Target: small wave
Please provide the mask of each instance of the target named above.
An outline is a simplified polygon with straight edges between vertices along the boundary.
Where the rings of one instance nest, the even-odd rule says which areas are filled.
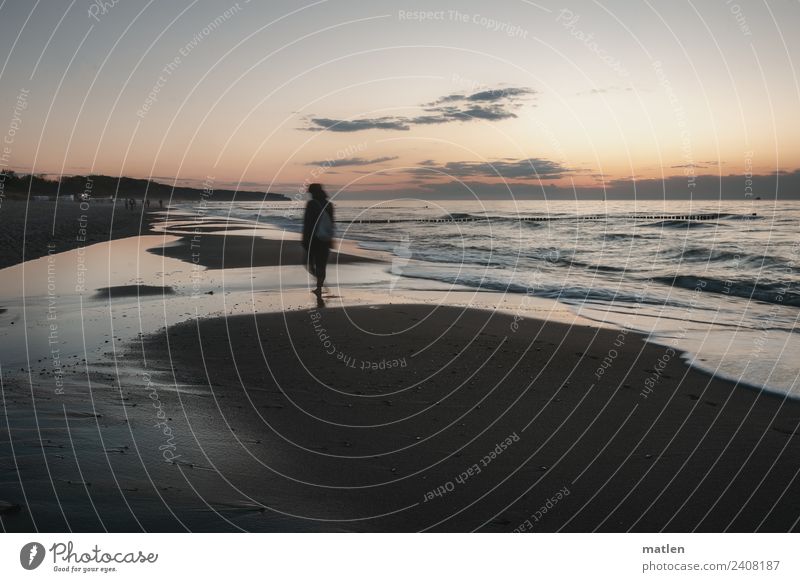
[[[774,256],[766,255],[755,255],[742,252],[722,251],[717,249],[700,247],[702,248],[690,248],[678,250],[673,257],[688,262],[700,262],[704,263],[721,262],[730,262],[735,263],[740,267],[748,267],[757,269],[767,267],[780,267],[785,266],[786,262]]]
[[[729,220],[761,220],[765,217],[753,213],[751,214],[720,214],[719,217],[720,219]]]
[[[475,288],[479,290],[499,291],[522,294],[531,293],[531,289],[524,285],[511,282],[505,282],[487,279],[483,277],[472,276],[463,274],[455,275],[432,273],[426,270],[420,270],[405,268],[401,275],[406,278],[437,281],[455,285],[459,285]]]
[[[587,287],[577,286],[569,287],[558,285],[538,285],[528,286],[518,283],[493,279],[465,274],[447,274],[433,273],[423,270],[405,269],[402,275],[407,278],[438,281],[454,285],[460,285],[486,291],[497,291],[516,294],[524,294],[556,300],[571,304],[590,302],[606,303],[617,302],[641,305],[653,305],[661,307],[665,305],[680,306],[681,304],[665,300],[661,298],[651,298],[624,293],[617,290],[599,287]]]
[[[661,238],[660,235],[640,233],[611,233],[605,232],[599,235],[604,241],[627,240],[657,240]]]
[[[652,223],[648,223],[642,226],[653,228],[665,228],[682,229],[684,228],[689,229],[718,228],[719,223],[712,221],[682,220],[665,220]]]
[[[389,252],[393,251],[398,242],[392,242],[369,240],[362,240],[357,243],[357,246],[365,250],[382,251]]]
[[[672,286],[687,289],[697,289],[708,292],[727,295],[769,303],[800,307],[800,294],[788,291],[790,284],[781,282],[760,280],[756,281],[748,280],[728,281],[711,278],[702,278],[694,276],[679,275],[674,277],[657,277],[653,280]]]
[[[645,296],[628,294],[612,289],[597,287],[590,288],[577,286],[571,287],[554,286],[538,289],[534,295],[558,300],[567,303],[575,303],[596,302],[605,304],[612,303],[627,303],[637,305],[652,305],[660,307],[667,306],[679,307],[681,304],[677,302],[667,301],[661,298],[649,298]]]
[[[447,220],[460,220],[469,219],[484,220],[494,218],[486,215],[467,213],[452,213],[439,217],[439,218]]]
[[[593,271],[597,271],[613,273],[626,272],[630,272],[636,270],[627,266],[623,267],[618,267],[606,265],[591,264],[575,260],[567,261],[569,265],[586,269]]]

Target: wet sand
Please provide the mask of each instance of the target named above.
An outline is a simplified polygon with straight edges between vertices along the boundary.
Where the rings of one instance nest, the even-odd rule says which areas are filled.
[[[255,458],[274,465],[288,477],[277,477],[262,469],[255,476],[265,489],[253,488],[254,498],[267,505],[272,494],[291,501],[291,511],[340,519],[402,511],[386,517],[340,526],[357,530],[463,530],[509,531],[519,528],[541,531],[691,531],[785,531],[796,527],[800,511],[798,403],[708,377],[690,369],[675,355],[632,334],[529,320],[514,321],[513,317],[484,311],[407,305],[337,309],[211,320],[170,330],[169,341],[179,382],[207,381],[225,401],[220,412],[235,419],[235,436],[260,440]],[[618,339],[625,338],[614,360],[599,378],[594,375]],[[165,353],[165,335],[147,343],[146,353]],[[546,514],[535,513],[561,490],[563,496]],[[510,435],[512,443],[492,459],[492,452]],[[648,394],[646,387],[658,367],[660,379]],[[196,365],[201,352],[205,365]]]
[[[76,201],[66,200],[60,202],[36,201],[27,202],[5,199],[0,207],[0,219],[4,225],[0,232],[0,269],[22,262],[44,256],[53,248],[53,252],[61,252],[105,241],[144,234],[149,231],[149,210],[139,205],[133,210],[126,210],[122,203],[116,205],[101,199],[83,207]]]
[[[259,267],[269,267],[285,265],[305,265],[305,254],[299,241],[295,238],[284,240],[274,240],[244,235],[198,234],[190,237],[186,236],[173,244],[152,250],[153,253],[194,263],[212,269]],[[364,256],[357,256],[333,249],[330,259],[330,264],[350,264],[358,262],[371,262],[374,260]]]
[[[664,348],[648,344],[635,334],[519,318],[488,311],[417,304],[347,308],[330,308],[190,321],[151,337],[121,358],[124,365],[141,367],[144,353],[148,370],[122,377],[120,390],[95,389],[96,410],[79,396],[45,424],[43,452],[57,481],[44,480],[41,455],[22,456],[19,472],[25,482],[32,473],[34,504],[28,511],[19,491],[3,500],[25,508],[2,516],[6,530],[30,530],[33,516],[42,529],[176,531],[419,531],[795,531],[800,513],[798,403],[711,377],[691,369]],[[599,378],[595,377],[612,347],[617,355]],[[63,425],[71,425],[74,452]],[[657,369],[659,380],[646,392]]]

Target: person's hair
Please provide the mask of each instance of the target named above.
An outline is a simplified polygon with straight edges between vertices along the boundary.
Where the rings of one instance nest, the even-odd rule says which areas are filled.
[[[328,196],[321,184],[317,183],[313,183],[308,186],[308,192],[312,197],[313,199],[323,201],[327,200]]]

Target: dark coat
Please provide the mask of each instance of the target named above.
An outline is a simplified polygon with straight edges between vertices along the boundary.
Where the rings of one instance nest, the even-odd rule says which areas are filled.
[[[305,211],[302,244],[304,249],[308,249],[312,239],[316,239],[316,235],[315,231],[318,223],[321,212],[327,211],[330,217],[331,222],[334,223],[334,211],[333,204],[326,200],[313,199],[308,201]],[[332,241],[325,241],[325,244],[332,245]],[[317,242],[320,242],[317,238]]]

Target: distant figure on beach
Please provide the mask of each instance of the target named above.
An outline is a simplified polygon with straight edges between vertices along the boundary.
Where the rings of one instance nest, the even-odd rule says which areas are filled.
[[[327,263],[334,236],[334,208],[321,184],[314,183],[309,185],[308,192],[311,197],[306,206],[305,212],[302,245],[306,252],[307,267],[310,273],[316,277],[316,288],[312,291],[321,299],[322,289],[326,276]]]
[[[148,198],[146,199],[145,200],[145,207],[148,208],[150,207],[150,199]]]
[[[159,199],[159,208],[163,208],[163,200],[161,199]]]

